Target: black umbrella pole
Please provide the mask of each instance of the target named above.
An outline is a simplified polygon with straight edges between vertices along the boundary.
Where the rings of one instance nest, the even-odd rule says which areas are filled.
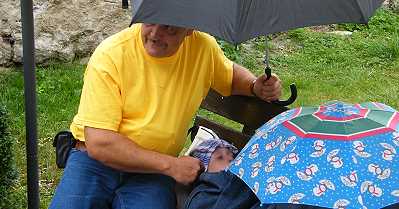
[[[36,90],[35,67],[34,44],[34,32],[33,9],[33,4],[32,0],[21,0],[22,33],[23,45],[23,57],[24,79],[25,107],[26,135],[27,164],[28,198],[28,209],[39,209],[39,195],[38,172],[37,147],[37,133],[36,110]]]

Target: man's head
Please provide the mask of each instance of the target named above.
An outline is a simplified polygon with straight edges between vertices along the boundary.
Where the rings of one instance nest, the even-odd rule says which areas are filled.
[[[174,26],[155,24],[147,24],[142,24],[141,34],[144,47],[147,53],[151,56],[160,58],[161,57],[168,57],[173,55],[179,48],[185,37],[191,35],[194,29],[188,29]]]

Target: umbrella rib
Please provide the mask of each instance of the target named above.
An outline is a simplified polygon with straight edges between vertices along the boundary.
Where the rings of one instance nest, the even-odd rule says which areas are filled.
[[[305,135],[310,134],[324,135],[339,136],[346,136],[351,137],[355,136],[359,134],[362,134],[370,132],[379,132],[377,133],[382,132],[389,131],[389,128],[385,127],[379,127],[377,128],[371,129],[350,134],[335,134],[331,133],[331,134],[329,133],[323,134],[315,132],[310,131],[305,134]]]
[[[388,121],[387,126],[389,127],[394,126],[394,125],[399,123],[399,113],[397,112],[396,111]]]
[[[383,126],[384,127],[377,127],[361,131],[357,131],[353,133],[349,134],[327,133],[323,133],[311,131],[306,131],[291,121],[285,121],[284,124],[285,126],[296,134],[302,137],[312,138],[313,137],[332,136],[336,136],[331,138],[335,138],[338,137],[341,139],[353,140],[362,137],[370,136],[391,131],[391,128],[388,122],[388,125],[383,124],[376,122],[377,123]],[[393,121],[399,123],[399,116],[398,114],[397,120]],[[369,120],[371,119],[363,118],[361,119],[365,119]],[[344,122],[344,129],[346,125]],[[393,116],[391,119],[392,120]]]
[[[368,22],[367,21],[365,17],[364,11],[362,9],[359,1],[357,0],[356,3],[359,10],[360,10],[361,18],[362,23]]]
[[[236,10],[235,12],[236,14],[234,20],[235,22],[232,24],[236,27],[233,28],[233,34],[234,34],[232,38],[233,41],[236,46],[239,44],[238,32],[239,26],[239,19],[241,16],[240,12],[241,10],[241,6],[240,2],[243,0],[236,0],[234,1],[236,5],[235,6]]]

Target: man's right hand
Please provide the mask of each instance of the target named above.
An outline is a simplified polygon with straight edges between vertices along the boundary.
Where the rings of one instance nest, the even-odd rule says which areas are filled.
[[[181,157],[175,158],[172,162],[171,166],[166,173],[168,175],[172,177],[179,183],[186,185],[192,183],[203,170],[203,166],[200,160],[196,158],[188,156],[183,156]]]
[[[85,143],[88,154],[91,158],[95,159],[112,168],[127,172],[138,173],[160,173],[172,177],[178,182],[186,185],[192,183],[203,169],[201,162],[196,158],[186,156],[177,158],[172,156],[145,149],[139,146],[134,142],[128,138],[118,133],[113,131],[88,127],[85,127],[85,134],[86,138]]]

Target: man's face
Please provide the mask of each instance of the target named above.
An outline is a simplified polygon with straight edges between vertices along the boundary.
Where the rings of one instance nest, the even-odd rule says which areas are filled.
[[[142,24],[142,30],[141,34],[144,47],[147,53],[151,56],[160,58],[161,57],[165,57],[172,56],[178,49],[186,36],[191,35],[193,30],[191,29],[187,29],[179,27],[165,25],[155,24]]]

